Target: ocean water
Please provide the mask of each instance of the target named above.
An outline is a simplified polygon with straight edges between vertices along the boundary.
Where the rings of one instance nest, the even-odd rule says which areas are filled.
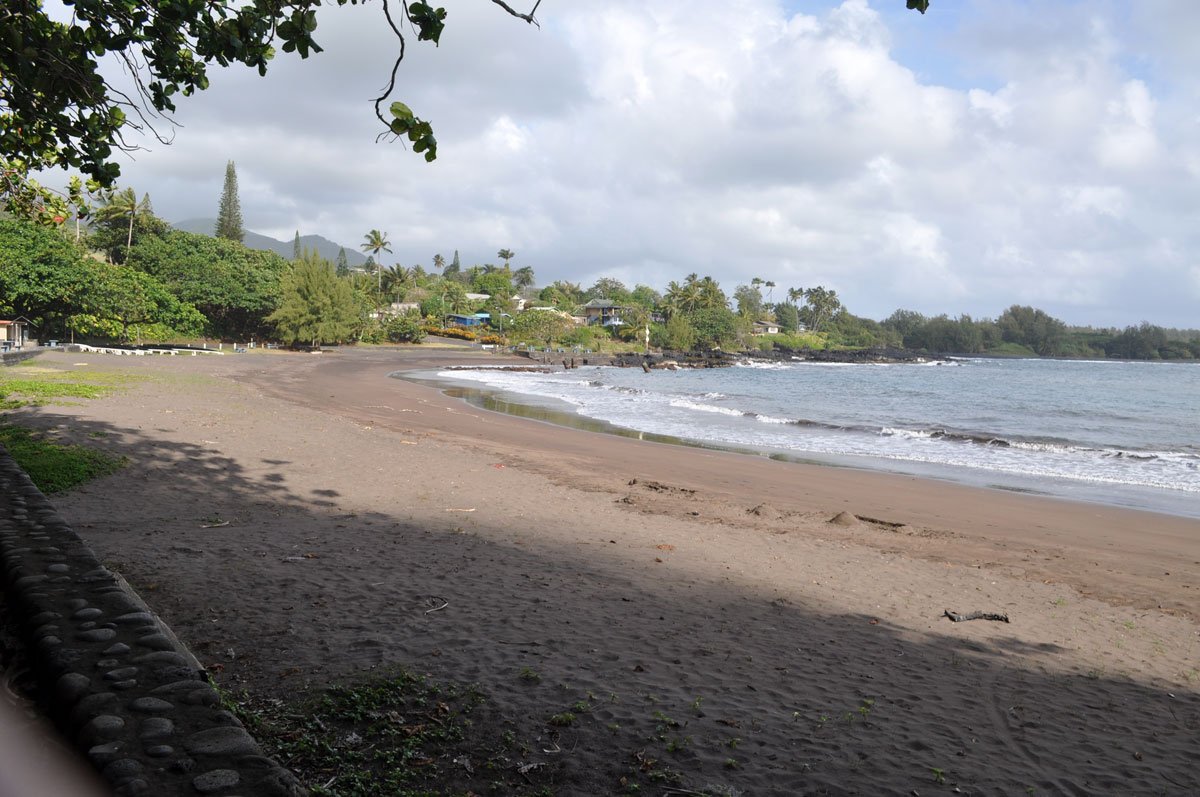
[[[1200,517],[1200,364],[1148,362],[962,359],[940,364],[839,365],[806,363],[746,364],[732,368],[644,372],[634,368],[587,367],[545,374],[492,369],[444,371],[423,376],[459,386],[489,406],[547,418],[598,428],[798,460],[907,473],[973,484]]]

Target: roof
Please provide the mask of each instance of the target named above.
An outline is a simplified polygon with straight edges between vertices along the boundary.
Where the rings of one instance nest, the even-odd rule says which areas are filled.
[[[584,309],[620,309],[624,306],[607,299],[598,298],[591,301],[584,305]]]

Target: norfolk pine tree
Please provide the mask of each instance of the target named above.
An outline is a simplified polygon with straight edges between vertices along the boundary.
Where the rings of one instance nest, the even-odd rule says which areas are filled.
[[[241,243],[244,239],[244,231],[238,191],[237,178],[234,161],[227,161],[223,189],[219,204],[218,214],[215,231],[215,237],[223,238]]]

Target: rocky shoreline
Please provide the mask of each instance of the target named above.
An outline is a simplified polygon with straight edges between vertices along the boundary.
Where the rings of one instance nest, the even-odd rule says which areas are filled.
[[[679,368],[715,368],[730,367],[744,362],[769,363],[813,362],[820,363],[873,364],[912,364],[948,361],[946,357],[934,356],[893,347],[875,347],[866,349],[849,350],[779,349],[768,351],[727,352],[720,350],[681,352],[667,351],[649,354],[627,352],[610,355],[590,355],[586,358],[567,354],[560,355],[562,364],[568,368],[580,365],[609,365],[619,367],[640,367],[648,369]],[[548,363],[558,364],[552,356]]]

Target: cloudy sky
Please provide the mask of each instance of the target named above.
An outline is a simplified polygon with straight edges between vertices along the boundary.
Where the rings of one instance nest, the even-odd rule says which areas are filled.
[[[434,254],[459,252],[464,265],[493,262],[502,246],[518,253],[513,266],[532,265],[540,285],[562,278],[588,285],[602,275],[661,288],[691,272],[713,276],[729,291],[757,276],[784,287],[832,286],[855,314],[880,319],[898,308],[993,317],[1013,303],[1034,304],[1071,323],[1121,326],[1142,321],[1200,328],[1200,60],[1193,34],[1200,26],[1200,4],[1190,0],[1004,0],[935,0],[927,16],[904,10],[904,0],[591,0],[543,0],[536,29],[485,3],[446,2],[449,14],[441,48],[411,42],[395,95],[436,126],[440,158],[430,165],[399,143],[379,143],[370,100],[385,82],[396,46],[378,2],[323,10],[316,36],[326,51],[305,61],[281,52],[266,79],[245,68],[212,71],[210,91],[181,102],[172,146],[153,145],[123,161],[122,184],[150,194],[159,215],[171,221],[216,214],[226,160],[236,161],[246,228],[284,239],[315,232],[355,249],[371,227],[387,231],[395,252],[383,262],[428,266]]]

